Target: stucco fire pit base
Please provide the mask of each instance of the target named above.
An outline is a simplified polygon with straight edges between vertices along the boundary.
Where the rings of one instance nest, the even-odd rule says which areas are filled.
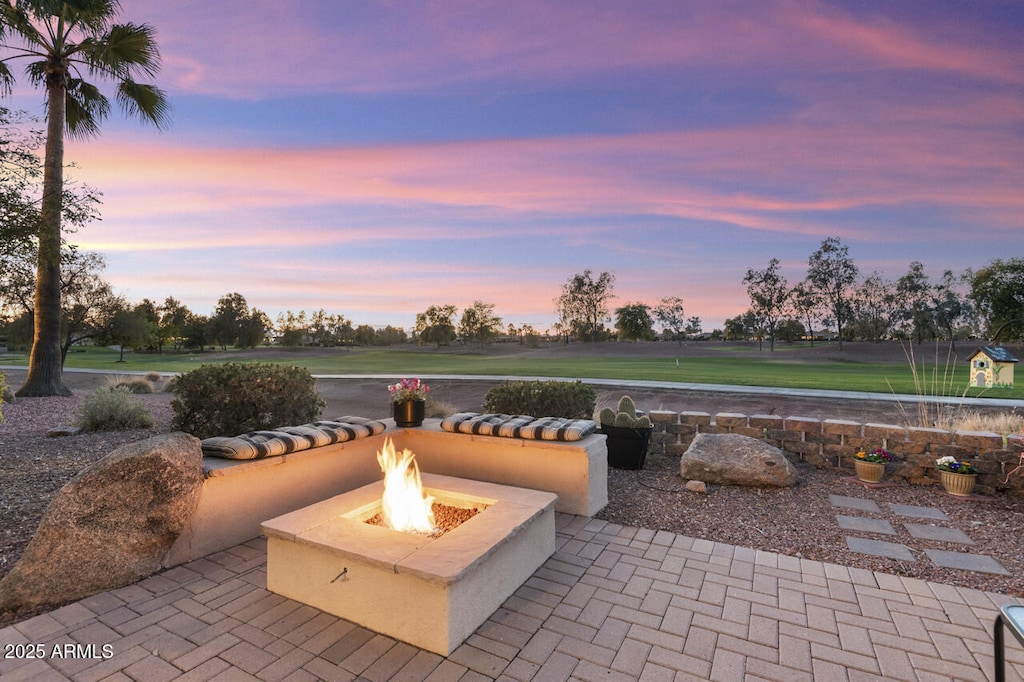
[[[443,504],[485,509],[438,539],[398,532],[363,522],[379,510],[383,482],[375,483],[262,523],[267,539],[267,589],[413,645],[446,656],[479,627],[555,551],[554,494],[444,476],[422,474],[424,489]]]

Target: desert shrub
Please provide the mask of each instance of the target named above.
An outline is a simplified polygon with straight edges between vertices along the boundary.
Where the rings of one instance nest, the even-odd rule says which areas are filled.
[[[573,382],[553,381],[513,381],[490,388],[485,395],[485,408],[487,412],[530,415],[538,417],[550,416],[570,418],[590,418],[594,410],[596,395],[593,388],[578,381]]]
[[[315,380],[305,368],[267,363],[251,363],[231,362],[220,365],[205,365],[177,377],[174,388],[175,398],[171,403],[174,427],[202,438],[220,435],[233,436],[252,431],[306,423],[317,418],[326,404],[315,390]]]
[[[138,394],[150,394],[154,392],[154,386],[152,381],[145,377],[124,377],[119,376],[108,378],[106,384],[106,388],[110,389],[117,388],[122,388],[131,393]]]
[[[84,399],[77,416],[76,423],[83,431],[117,431],[138,428],[145,428],[153,425],[153,419],[146,407],[126,388],[122,386],[101,387]]]
[[[5,397],[7,392],[7,387],[5,381],[5,375],[0,371],[0,423],[3,423],[4,419],[3,414],[3,405],[5,401]]]
[[[144,376],[148,381],[154,384],[159,383],[162,379],[162,375],[157,372],[149,372]]]
[[[434,418],[443,419],[458,412],[460,410],[450,403],[431,396],[427,398],[425,408],[425,416],[428,418]]]

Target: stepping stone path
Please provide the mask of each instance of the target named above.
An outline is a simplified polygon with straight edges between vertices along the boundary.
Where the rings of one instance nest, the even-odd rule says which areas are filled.
[[[918,559],[913,550],[904,544],[880,539],[897,533],[891,522],[884,519],[872,518],[863,514],[884,514],[883,509],[873,500],[854,496],[829,495],[833,507],[846,513],[837,513],[836,518],[840,528],[855,533],[879,537],[846,536],[847,547],[854,552],[912,562]],[[913,538],[926,541],[935,541],[969,546],[974,544],[972,539],[960,529],[938,524],[950,521],[949,517],[939,508],[896,504],[889,503],[888,513],[907,520],[901,525]],[[941,567],[986,573],[1009,575],[1008,571],[991,556],[964,552],[933,549],[922,549],[926,558]],[[911,519],[931,521],[935,523],[914,523]],[[848,512],[860,512],[855,515]]]

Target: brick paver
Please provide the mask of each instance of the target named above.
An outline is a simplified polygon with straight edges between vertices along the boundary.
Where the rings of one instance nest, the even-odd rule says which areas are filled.
[[[41,645],[42,658],[19,656],[0,659],[0,677],[4,680],[265,680],[645,680],[759,679],[773,681],[878,679],[897,680],[991,680],[993,673],[992,626],[1001,604],[1019,602],[1007,596],[750,550],[658,531],[623,527],[603,521],[559,514],[557,552],[449,658],[426,652],[265,591],[265,544],[258,540],[177,568],[133,586],[105,593],[0,630],[0,645]],[[1008,679],[1021,680],[1024,675],[1024,649],[1008,638]],[[75,658],[54,658],[54,646],[94,644]],[[832,501],[847,509],[862,509],[846,499]]]

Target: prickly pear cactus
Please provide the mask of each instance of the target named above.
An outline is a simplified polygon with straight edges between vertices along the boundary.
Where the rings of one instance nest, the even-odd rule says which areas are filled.
[[[599,413],[599,422],[602,424],[614,425],[616,418],[616,413],[611,407],[603,407]]]
[[[649,417],[645,415],[639,417],[634,421],[633,426],[635,428],[651,428],[653,425]]]

